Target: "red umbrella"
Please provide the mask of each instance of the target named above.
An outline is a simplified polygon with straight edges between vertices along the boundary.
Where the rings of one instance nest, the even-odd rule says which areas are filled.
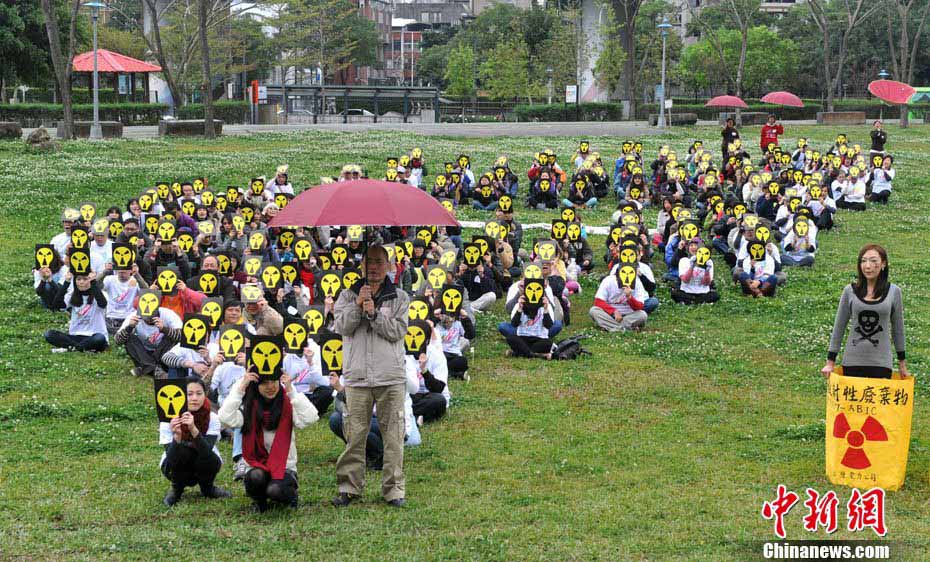
[[[775,105],[779,105],[793,107],[805,107],[802,101],[798,96],[786,91],[775,91],[767,94],[759,100],[762,102]]]
[[[718,96],[711,99],[705,103],[705,107],[723,107],[725,108],[732,107],[748,109],[748,105],[743,100],[736,96],[726,95]]]
[[[877,80],[871,82],[868,86],[869,92],[885,102],[902,105],[907,103],[910,98],[916,91],[913,87],[905,83],[891,80]]]
[[[410,226],[415,225],[458,226],[458,222],[439,202],[424,191],[407,184],[367,179],[320,185],[306,190],[290,201],[269,224],[273,227],[304,227],[357,225],[368,226]]]

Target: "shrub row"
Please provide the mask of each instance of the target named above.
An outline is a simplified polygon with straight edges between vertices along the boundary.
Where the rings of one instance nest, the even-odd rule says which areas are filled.
[[[157,124],[161,116],[168,111],[168,106],[163,104],[122,103],[106,104],[100,103],[100,121],[119,121],[125,125],[153,125]],[[30,104],[0,105],[0,121],[13,121],[18,122],[24,127],[52,126],[63,118],[62,108],[60,104]],[[73,108],[76,121],[88,121],[93,119],[93,104],[75,104]]]
[[[250,105],[248,101],[227,101],[214,101],[214,119],[222,120],[226,124],[235,124],[248,123],[249,119]],[[188,105],[177,108],[177,118],[182,120],[197,119],[204,119],[203,104],[188,104]]]

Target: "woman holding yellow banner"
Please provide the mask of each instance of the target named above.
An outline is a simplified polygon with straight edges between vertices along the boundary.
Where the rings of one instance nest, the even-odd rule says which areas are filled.
[[[868,244],[859,251],[857,281],[845,287],[841,297],[828,349],[828,359],[821,373],[828,378],[835,369],[835,361],[850,318],[855,321],[848,338],[842,362],[843,374],[847,376],[889,379],[892,375],[891,339],[893,339],[898,362],[898,372],[903,376],[908,376],[905,358],[905,335],[901,289],[888,281],[888,262],[886,250],[877,244]]]

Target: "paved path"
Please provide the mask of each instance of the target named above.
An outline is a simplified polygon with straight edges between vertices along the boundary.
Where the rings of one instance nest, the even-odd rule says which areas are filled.
[[[505,136],[526,136],[547,137],[564,136],[576,138],[588,136],[613,136],[627,138],[661,134],[662,130],[649,126],[645,121],[624,121],[620,122],[569,122],[473,123],[465,124],[445,123],[441,124],[401,123],[300,124],[286,125],[224,125],[224,135],[246,135],[258,133],[280,133],[317,130],[321,131],[362,132],[374,130],[400,131],[432,136],[490,137]],[[130,126],[124,128],[124,138],[133,139],[158,138],[158,126]],[[784,125],[817,124],[814,120],[784,121]],[[717,121],[699,121],[698,126],[718,126]],[[48,129],[53,139],[56,133],[55,129]],[[25,129],[23,135],[27,135],[34,129]],[[886,120],[887,124],[897,120]]]

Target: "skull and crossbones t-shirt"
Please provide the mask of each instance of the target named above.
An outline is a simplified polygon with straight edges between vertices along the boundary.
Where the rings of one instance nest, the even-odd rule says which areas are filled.
[[[835,360],[847,325],[851,323],[842,362],[844,366],[878,367],[887,368],[892,367],[893,359],[891,349],[891,342],[893,338],[897,359],[904,359],[905,345],[902,295],[899,287],[892,284],[884,298],[877,301],[864,301],[855,294],[852,285],[848,285],[842,294],[830,342],[828,358]]]

